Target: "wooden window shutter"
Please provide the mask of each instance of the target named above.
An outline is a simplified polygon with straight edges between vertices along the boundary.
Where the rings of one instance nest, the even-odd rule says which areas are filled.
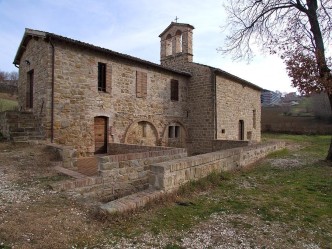
[[[147,73],[138,71],[136,71],[136,97],[142,98],[146,98],[147,94]]]
[[[172,79],[171,82],[171,100],[174,101],[178,101],[179,99],[179,87],[178,80],[176,80]]]
[[[112,68],[111,64],[108,64],[106,68],[106,92],[111,93],[112,91]]]

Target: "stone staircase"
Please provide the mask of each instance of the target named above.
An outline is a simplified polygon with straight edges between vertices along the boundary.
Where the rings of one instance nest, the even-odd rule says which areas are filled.
[[[8,140],[16,142],[26,142],[32,140],[41,140],[45,139],[45,136],[39,121],[32,113],[28,112],[10,111],[5,112],[1,113],[0,120],[1,131],[3,136]]]

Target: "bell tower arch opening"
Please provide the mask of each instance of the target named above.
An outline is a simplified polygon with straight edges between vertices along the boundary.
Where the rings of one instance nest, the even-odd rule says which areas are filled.
[[[182,32],[179,30],[177,30],[175,35],[176,53],[181,53],[182,51]]]
[[[194,27],[192,25],[183,23],[172,22],[159,36],[161,39],[160,56],[161,64],[165,66],[174,66],[178,63],[189,62],[193,62],[193,40],[192,42],[193,35],[193,31]]]
[[[168,56],[172,55],[173,46],[172,45],[172,38],[171,34],[168,34],[166,38],[166,43],[165,41],[166,49],[166,56]]]

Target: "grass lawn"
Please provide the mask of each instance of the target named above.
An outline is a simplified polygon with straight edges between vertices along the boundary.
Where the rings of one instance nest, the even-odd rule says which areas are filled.
[[[330,140],[329,136],[270,135],[269,135],[265,135],[263,140],[276,139],[283,139],[293,145],[288,148],[272,154],[266,159],[254,166],[240,171],[212,175],[198,182],[194,182],[183,187],[171,201],[165,202],[163,206],[150,207],[148,211],[110,219],[111,220],[110,236],[115,236],[133,238],[143,233],[162,234],[181,240],[183,237],[182,233],[191,229],[201,223],[208,222],[214,214],[222,216],[236,216],[241,218],[228,220],[231,226],[247,231],[249,235],[260,226],[282,226],[280,242],[277,246],[288,245],[297,247],[298,240],[305,240],[309,238],[311,242],[324,248],[331,248],[332,218],[332,167],[322,160],[325,156]],[[164,248],[183,248],[174,243]],[[256,222],[247,222],[249,216],[251,220],[259,220]]]
[[[91,199],[83,199],[79,196],[45,189],[49,182],[61,180],[62,177],[54,174],[50,161],[53,155],[45,153],[42,147],[35,146],[1,144],[0,149],[0,199],[0,249],[22,248],[31,249],[57,248],[61,249],[96,248],[102,249],[123,248],[157,248],[161,249],[200,248],[252,248],[323,249],[332,248],[332,166],[324,161],[330,140],[329,136],[276,135],[268,134],[263,136],[263,140],[281,139],[287,141],[287,148],[271,154],[260,162],[241,170],[219,174],[212,174],[205,178],[185,185],[179,191],[168,196],[132,213],[104,216],[90,206]]]
[[[3,111],[10,110],[14,110],[18,108],[18,104],[17,101],[13,100],[5,99],[0,98],[0,112]]]

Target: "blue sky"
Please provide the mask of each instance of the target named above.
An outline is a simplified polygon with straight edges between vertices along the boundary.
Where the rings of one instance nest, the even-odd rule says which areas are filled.
[[[290,80],[286,73],[284,64],[277,56],[263,55],[258,53],[252,62],[233,62],[230,57],[223,57],[216,49],[222,46],[224,37],[220,27],[225,24],[226,18],[222,5],[223,0],[168,0],[164,1],[150,0],[0,0],[0,71],[13,71],[17,70],[12,63],[25,28],[35,29],[54,33],[141,58],[159,64],[160,54],[160,45],[159,34],[178,16],[178,22],[191,24],[195,27],[193,42],[194,61],[200,63],[220,68],[262,87],[271,90],[279,90],[283,92],[296,91],[290,85]]]

